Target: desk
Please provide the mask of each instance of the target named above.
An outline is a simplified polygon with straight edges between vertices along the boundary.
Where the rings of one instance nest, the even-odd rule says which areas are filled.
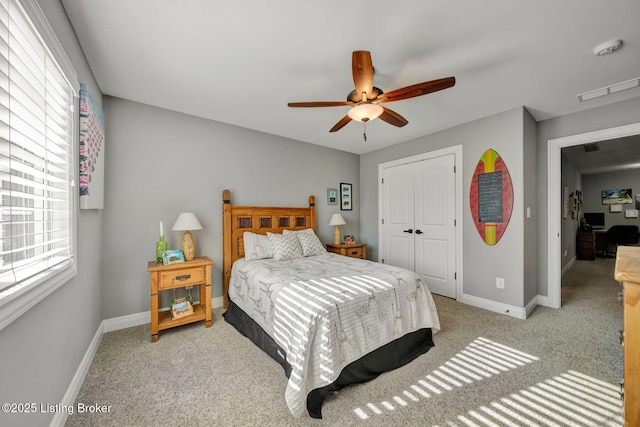
[[[608,242],[606,234],[607,230],[594,230],[595,238],[595,248],[596,256],[602,256],[602,258],[606,258],[608,247]]]
[[[592,231],[579,231],[578,235],[577,248],[577,258],[587,260],[595,260],[596,254],[596,246],[594,234],[596,234]]]

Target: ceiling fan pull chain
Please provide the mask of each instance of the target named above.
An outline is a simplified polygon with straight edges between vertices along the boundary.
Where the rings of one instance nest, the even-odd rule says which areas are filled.
[[[364,126],[364,129],[363,138],[365,142],[367,141],[366,130],[366,121],[363,122]]]

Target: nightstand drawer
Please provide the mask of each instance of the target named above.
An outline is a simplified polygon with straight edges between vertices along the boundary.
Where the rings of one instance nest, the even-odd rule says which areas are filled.
[[[363,253],[363,247],[359,247],[357,248],[346,248],[345,251],[345,255],[350,257],[359,258],[364,258]]]
[[[349,257],[366,259],[366,244],[358,243],[352,244],[327,244],[327,251],[330,252]]]
[[[190,267],[192,268],[179,269],[160,272],[159,289],[167,289],[204,283],[206,278],[206,274],[205,267],[197,268]]]

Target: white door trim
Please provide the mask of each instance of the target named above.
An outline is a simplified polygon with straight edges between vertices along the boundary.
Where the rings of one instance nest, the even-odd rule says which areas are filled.
[[[554,308],[560,308],[561,304],[561,241],[560,237],[561,225],[561,185],[561,148],[618,138],[640,134],[640,123],[627,125],[547,140],[547,191],[548,197],[547,204],[548,208],[547,219],[548,224],[547,239],[547,268],[548,276],[547,280],[548,294],[547,306]]]
[[[383,170],[387,168],[452,154],[454,154],[456,171],[455,176],[455,184],[456,198],[455,202],[456,228],[455,232],[456,254],[455,266],[456,272],[456,299],[459,300],[463,295],[463,185],[463,169],[462,144],[453,146],[379,164],[378,169],[378,244],[379,248],[378,255],[378,260],[380,263],[384,256],[382,243],[383,235],[382,224],[381,220],[383,216],[383,199],[382,178]]]

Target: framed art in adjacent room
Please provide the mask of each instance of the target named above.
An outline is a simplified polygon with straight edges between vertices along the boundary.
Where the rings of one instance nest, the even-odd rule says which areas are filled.
[[[340,210],[352,210],[352,184],[344,183],[340,183]]]
[[[607,189],[601,191],[602,199],[602,204],[604,205],[633,204],[632,193],[632,189]]]

